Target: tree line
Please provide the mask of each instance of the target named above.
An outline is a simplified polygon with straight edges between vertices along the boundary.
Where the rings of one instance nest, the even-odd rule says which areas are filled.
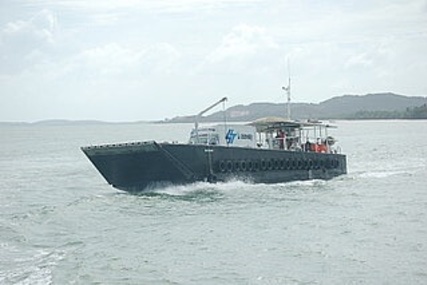
[[[427,119],[427,104],[423,104],[423,105],[418,107],[408,108],[404,111],[359,111],[345,118],[348,119]]]

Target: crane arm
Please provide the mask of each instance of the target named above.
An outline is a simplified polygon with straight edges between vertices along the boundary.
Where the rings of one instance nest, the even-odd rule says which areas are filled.
[[[197,142],[199,141],[198,130],[199,119],[200,119],[202,115],[209,111],[220,104],[228,100],[227,97],[224,97],[218,101],[200,112],[196,115],[195,120],[195,130],[196,134]]]
[[[210,106],[197,114],[197,118],[198,116],[199,118],[205,113],[212,109],[221,103],[227,101],[227,97],[223,97],[223,98]]]

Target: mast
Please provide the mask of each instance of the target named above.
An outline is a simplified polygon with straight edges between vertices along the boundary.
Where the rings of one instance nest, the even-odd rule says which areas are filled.
[[[287,119],[290,120],[291,120],[291,111],[290,107],[291,97],[291,82],[290,73],[289,62],[289,58],[288,61],[288,84],[287,86],[283,86],[282,89],[286,92],[287,98]]]

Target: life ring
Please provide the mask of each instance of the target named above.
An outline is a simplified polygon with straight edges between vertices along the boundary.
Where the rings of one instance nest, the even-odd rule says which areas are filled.
[[[233,164],[231,160],[228,160],[226,164],[227,166],[227,170],[228,172],[232,172],[233,170]]]
[[[240,169],[240,165],[238,161],[235,161],[234,164],[234,169],[235,171],[239,171]]]
[[[303,169],[305,170],[309,170],[309,163],[307,159],[304,159],[302,165],[303,163]]]
[[[247,170],[249,171],[253,171],[253,162],[249,160],[247,164]]]
[[[259,169],[259,162],[258,161],[254,161],[253,165],[253,169],[254,171],[258,171]]]
[[[281,170],[285,169],[285,160],[283,159],[281,159],[279,165],[280,163],[279,167]]]
[[[319,159],[318,161],[317,159],[313,161],[313,169],[319,169],[320,168],[319,163]]]
[[[272,159],[268,160],[267,165],[268,170],[272,170],[274,166],[274,161],[275,160]]]
[[[267,169],[267,165],[266,161],[262,159],[261,162],[261,170],[265,171]]]
[[[243,159],[240,163],[240,168],[242,171],[246,171],[247,169],[246,161],[244,160]]]
[[[273,167],[276,171],[277,170],[280,168],[280,163],[278,159],[274,159],[273,162]]]
[[[298,165],[296,160],[294,159],[292,159],[291,168],[292,170],[296,170]]]
[[[313,169],[313,160],[309,159],[308,164],[308,170]]]
[[[286,169],[289,170],[291,169],[291,161],[288,159],[286,159],[285,166]]]
[[[338,168],[339,166],[339,161],[336,159],[334,159],[334,168]]]
[[[219,170],[222,172],[226,172],[227,168],[225,161],[220,161],[219,164]]]

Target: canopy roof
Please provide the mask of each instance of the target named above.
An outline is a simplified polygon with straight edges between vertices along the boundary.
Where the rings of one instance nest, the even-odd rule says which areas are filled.
[[[317,121],[302,121],[288,120],[284,118],[278,117],[265,117],[256,120],[248,125],[254,126],[258,132],[262,132],[279,130],[290,129],[297,129],[319,127],[327,128],[334,127],[328,124],[324,124],[323,122]]]

